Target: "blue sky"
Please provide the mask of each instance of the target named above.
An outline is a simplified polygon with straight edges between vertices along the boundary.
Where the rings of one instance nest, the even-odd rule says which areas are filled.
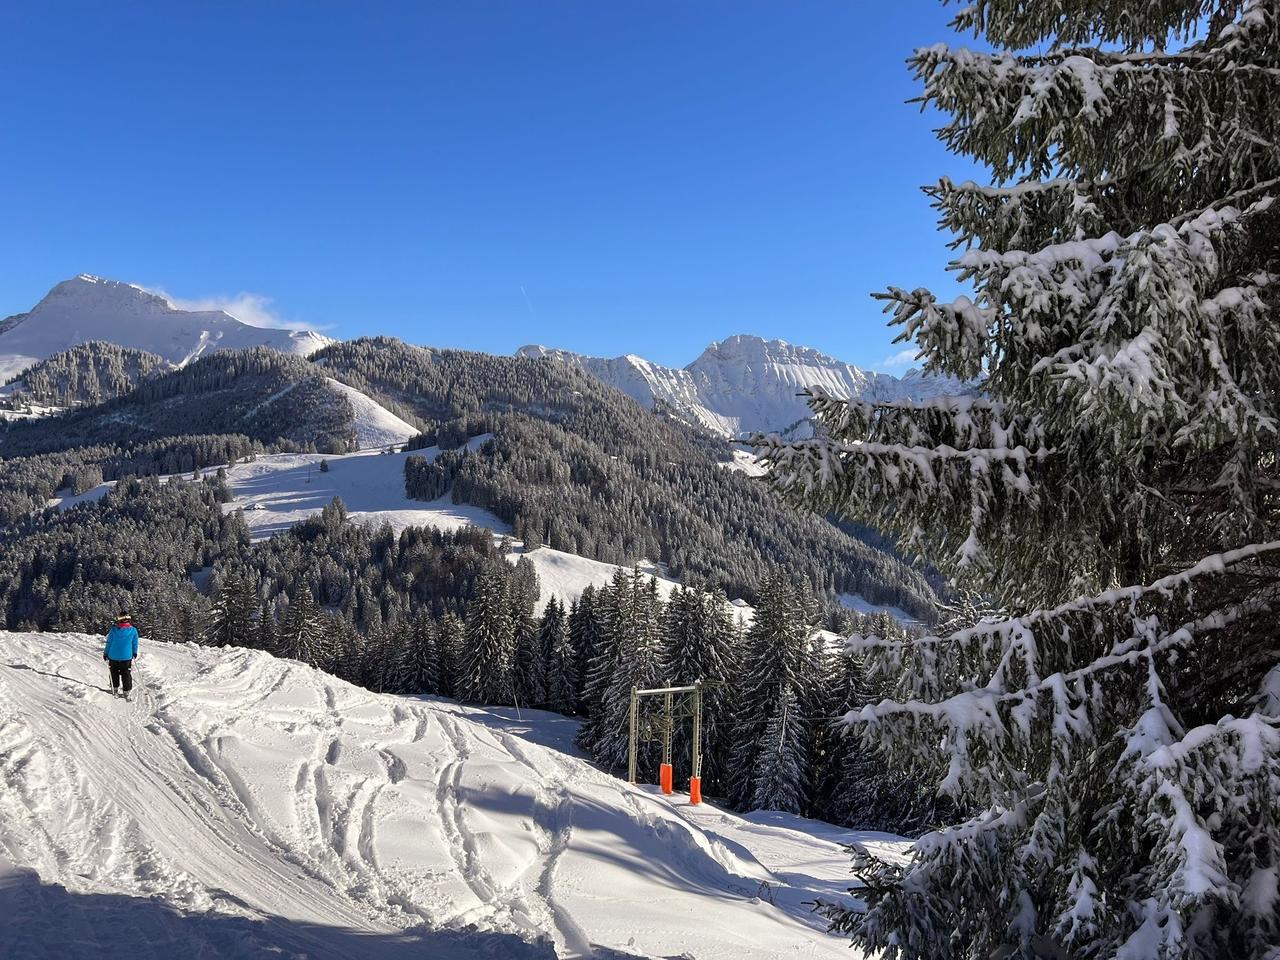
[[[382,332],[418,343],[505,352],[531,341],[609,356],[632,351],[672,365],[690,362],[709,341],[742,331],[812,345],[854,363],[881,368],[897,349],[869,292],[893,284],[956,292],[944,268],[949,253],[919,186],[942,175],[974,176],[968,161],[945,154],[930,132],[938,120],[903,102],[917,91],[903,61],[914,46],[956,38],[945,26],[953,10],[933,0],[645,0],[459,0],[455,2],[88,3],[6,4],[0,7],[0,82],[8,92],[0,109],[0,316],[29,308],[53,283],[83,271],[138,283],[193,301],[235,300],[246,312],[324,329],[340,338]]]

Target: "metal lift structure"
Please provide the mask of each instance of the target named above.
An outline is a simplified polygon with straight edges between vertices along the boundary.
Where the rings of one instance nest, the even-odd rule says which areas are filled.
[[[637,782],[637,757],[640,732],[640,700],[646,697],[663,697],[663,708],[659,732],[662,743],[662,761],[660,769],[660,784],[663,794],[673,794],[672,734],[679,704],[681,718],[687,716],[692,718],[692,762],[689,791],[691,804],[701,803],[701,754],[702,698],[701,683],[692,685],[647,689],[631,688],[629,714],[629,749],[628,780],[633,784]]]

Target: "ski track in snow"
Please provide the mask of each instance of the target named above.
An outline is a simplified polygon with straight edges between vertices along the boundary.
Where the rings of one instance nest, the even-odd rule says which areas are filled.
[[[80,958],[127,950],[130,957],[544,957],[690,956],[702,960],[851,957],[846,941],[826,934],[806,904],[816,898],[848,898],[849,862],[842,845],[858,838],[899,854],[906,843],[893,837],[855,833],[781,814],[737,815],[623,783],[591,766],[566,747],[573,723],[551,714],[465,707],[442,700],[373,694],[302,665],[257,652],[143,642],[133,703],[108,695],[98,638],[78,634],[0,634],[6,654],[0,662],[0,956]]]

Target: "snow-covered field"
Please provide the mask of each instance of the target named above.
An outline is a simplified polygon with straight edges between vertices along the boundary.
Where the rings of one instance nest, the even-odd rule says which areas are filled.
[[[872,603],[861,596],[856,594],[840,594],[838,599],[842,606],[855,612],[869,615],[880,613],[887,614],[905,626],[919,626],[922,621],[896,606]]]
[[[54,406],[43,406],[39,404],[28,404],[25,410],[16,410],[0,408],[0,421],[7,420],[25,420],[40,419],[59,415],[65,412],[66,408]]]
[[[440,453],[436,448],[408,452],[388,453],[371,450],[348,455],[292,454],[272,455],[228,468],[228,482],[235,499],[223,507],[228,510],[242,509],[254,539],[263,539],[317,513],[336,496],[342,499],[352,520],[377,524],[388,523],[398,531],[410,526],[434,526],[448,531],[472,524],[505,534],[510,528],[484,509],[450,502],[448,497],[429,502],[412,500],[405,495],[404,460],[412,455],[432,459]],[[472,440],[471,447],[479,446],[488,437]],[[321,471],[320,462],[327,461],[328,470]]]
[[[556,715],[473,709],[442,702],[373,694],[299,664],[254,651],[143,643],[133,704],[107,695],[99,639],[78,634],[0,634],[5,654],[0,664],[0,956],[29,958],[132,957],[561,957],[849,958],[847,942],[826,933],[805,904],[817,897],[845,897],[849,859],[840,845],[859,838],[891,852],[905,843],[883,835],[860,835],[782,815],[739,816],[628,785],[588,765],[568,747],[574,724]]]

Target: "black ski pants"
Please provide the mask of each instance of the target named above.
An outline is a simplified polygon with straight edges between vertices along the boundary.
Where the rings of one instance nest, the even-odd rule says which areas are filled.
[[[113,691],[122,684],[124,692],[131,692],[133,684],[131,672],[132,660],[120,660],[110,659],[109,662],[111,685]]]

